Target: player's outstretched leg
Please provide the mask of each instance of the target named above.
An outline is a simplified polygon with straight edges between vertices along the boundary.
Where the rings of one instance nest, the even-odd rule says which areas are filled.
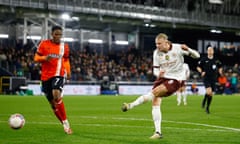
[[[123,112],[125,112],[131,109],[136,106],[140,105],[148,101],[152,100],[153,96],[154,97],[152,93],[150,91],[150,93],[140,96],[134,101],[130,103],[123,103],[122,108],[121,108]]]
[[[126,103],[123,103],[122,108],[121,108],[123,112],[125,112],[129,110],[130,108],[130,104]]]

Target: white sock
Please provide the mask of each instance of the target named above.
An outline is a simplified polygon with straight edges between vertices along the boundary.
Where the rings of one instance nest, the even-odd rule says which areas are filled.
[[[186,92],[182,92],[183,98],[184,105],[185,104],[187,104],[187,96]]]
[[[181,101],[181,92],[176,92],[177,98],[177,104],[180,105]]]
[[[139,96],[136,100],[131,103],[130,102],[130,107],[128,108],[132,109],[132,108],[141,104],[148,101],[152,100],[153,96],[153,95],[151,92],[145,95]]]
[[[67,119],[63,121],[62,121],[64,129],[66,129],[70,128],[70,125]]]
[[[161,133],[161,126],[162,116],[160,108],[160,106],[152,106],[152,116],[155,128],[155,132],[157,132]]]

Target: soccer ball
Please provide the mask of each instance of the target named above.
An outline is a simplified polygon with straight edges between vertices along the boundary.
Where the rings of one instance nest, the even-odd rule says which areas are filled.
[[[25,119],[22,114],[16,113],[14,115],[13,113],[10,117],[8,123],[9,121],[9,126],[13,129],[19,129],[23,127],[25,123]]]

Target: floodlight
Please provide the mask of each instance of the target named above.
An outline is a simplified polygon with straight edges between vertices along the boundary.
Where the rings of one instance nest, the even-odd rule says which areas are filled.
[[[0,38],[8,38],[10,36],[7,34],[0,34]]]
[[[70,19],[70,15],[67,13],[63,13],[61,16],[62,19],[65,20],[69,20]]]
[[[33,35],[31,36],[27,36],[27,39],[38,40],[42,39],[41,38],[41,36]]]
[[[123,41],[117,40],[116,39],[115,44],[120,45],[128,45],[130,43],[127,41]]]
[[[207,0],[210,2],[208,3],[215,4],[223,4],[223,0]]]
[[[89,39],[88,41],[89,43],[102,44],[103,42],[103,40],[99,39]]]

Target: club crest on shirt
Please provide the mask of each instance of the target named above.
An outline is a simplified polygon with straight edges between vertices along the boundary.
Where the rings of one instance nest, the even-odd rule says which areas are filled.
[[[169,55],[165,55],[165,60],[169,60]]]
[[[212,69],[214,69],[215,70],[217,66],[216,65],[212,65]]]

